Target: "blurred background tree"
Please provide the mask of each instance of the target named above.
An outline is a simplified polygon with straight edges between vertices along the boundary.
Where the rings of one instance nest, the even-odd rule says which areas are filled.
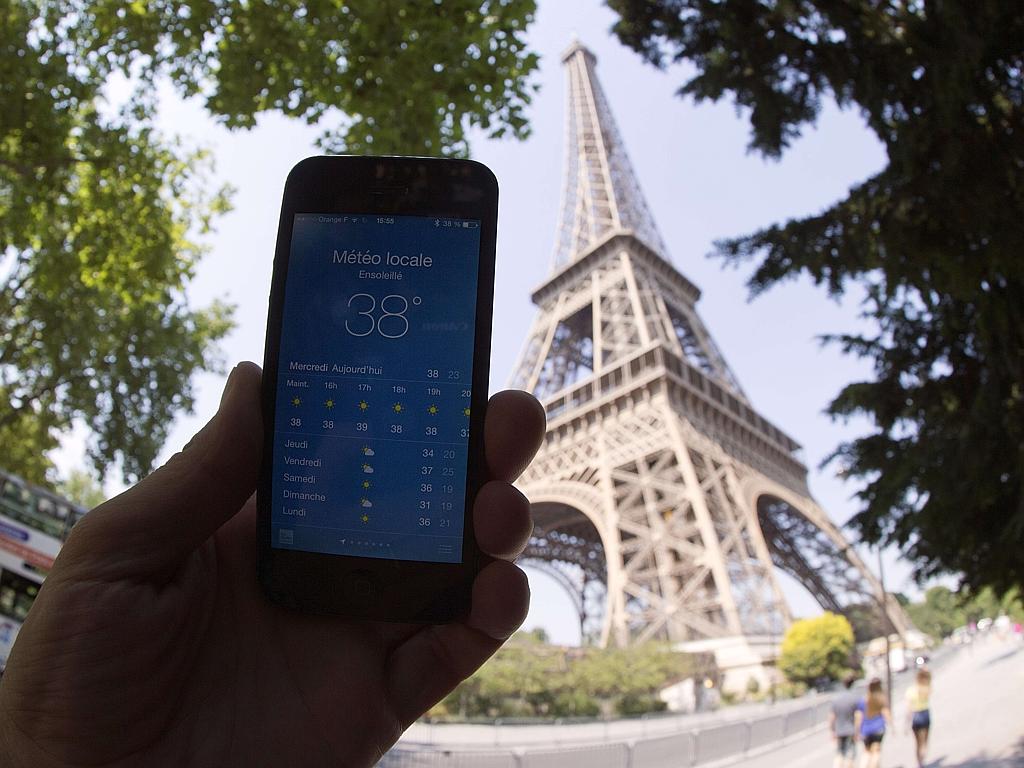
[[[892,629],[889,621],[882,612],[878,603],[869,601],[858,603],[853,603],[844,607],[844,614],[853,629],[855,641],[859,643],[888,634]]]
[[[663,710],[666,704],[657,696],[660,690],[697,672],[699,660],[690,655],[678,653],[661,644],[647,644],[624,649],[568,648],[546,644],[545,639],[533,633],[520,632],[476,673],[448,696],[432,713],[435,717],[592,717],[599,714],[628,716]]]
[[[790,682],[812,685],[825,681],[836,681],[845,676],[853,667],[851,663],[855,647],[853,630],[847,619],[840,615],[827,612],[820,616],[794,621],[787,631],[782,642],[778,664],[779,669]]]
[[[964,618],[967,623],[976,622],[984,618],[994,619],[1001,615],[1007,615],[1013,622],[1024,623],[1024,602],[1020,589],[1014,588],[1002,594],[998,594],[990,588],[985,588],[969,598],[964,605]]]
[[[889,164],[826,211],[717,243],[717,254],[731,264],[755,262],[749,285],[753,295],[804,273],[835,296],[861,296],[864,316],[874,321],[872,332],[831,337],[847,352],[871,360],[875,378],[845,386],[828,409],[835,418],[863,414],[873,421],[873,432],[840,446],[834,456],[846,476],[859,479],[862,509],[850,522],[865,542],[898,545],[922,580],[944,571],[958,573],[975,590],[989,584],[1001,591],[1024,582],[1024,258],[1024,5],[993,0],[928,0],[888,3],[861,0],[839,3],[804,0],[607,0],[621,16],[614,29],[620,39],[656,66],[685,61],[697,70],[678,91],[699,101],[730,97],[751,122],[751,150],[776,158],[815,120],[825,99],[859,110],[886,150]]]
[[[193,408],[193,376],[200,371],[222,371],[217,344],[232,328],[232,309],[220,301],[199,309],[190,305],[185,291],[204,252],[203,237],[229,205],[230,189],[211,187],[208,154],[154,131],[156,85],[166,79],[185,97],[200,98],[213,117],[230,127],[251,128],[261,112],[274,111],[313,122],[331,122],[320,142],[326,151],[461,155],[467,153],[466,131],[472,127],[492,136],[525,136],[536,56],[526,50],[522,35],[534,16],[534,0],[447,0],[435,3],[323,2],[303,3],[83,0],[11,0],[0,9],[0,429],[0,465],[33,482],[52,485],[56,478],[48,454],[78,421],[89,427],[88,455],[99,478],[118,463],[127,482],[150,470],[176,414]],[[110,99],[113,80],[129,89],[124,99]]]
[[[1014,622],[1024,622],[1024,606],[1019,589],[1015,588],[999,595],[992,588],[985,588],[974,594],[967,592],[959,594],[942,585],[936,585],[927,590],[922,601],[906,604],[905,609],[917,628],[938,640],[947,637],[957,628],[966,626],[983,618],[993,619],[1005,614]]]
[[[923,601],[909,603],[904,607],[916,627],[933,638],[940,639],[947,637],[958,627],[966,623],[963,601],[946,586],[937,585],[926,590]]]
[[[67,477],[60,481],[57,485],[58,492],[68,500],[88,510],[92,509],[106,500],[106,495],[103,489],[89,473],[80,469],[70,471]]]

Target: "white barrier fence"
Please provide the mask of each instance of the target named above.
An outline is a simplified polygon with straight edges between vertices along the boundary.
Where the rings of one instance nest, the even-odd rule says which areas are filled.
[[[783,713],[683,730],[672,735],[601,744],[551,749],[533,748],[466,750],[429,746],[397,745],[379,763],[380,768],[688,768],[744,756],[820,726],[826,721],[831,702],[818,699],[814,703]]]

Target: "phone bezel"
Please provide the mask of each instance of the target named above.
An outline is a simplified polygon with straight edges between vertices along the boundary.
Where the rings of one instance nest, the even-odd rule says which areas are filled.
[[[285,184],[272,277],[262,385],[262,409],[265,428],[263,457],[257,492],[258,526],[258,576],[266,595],[276,602],[300,610],[376,620],[436,622],[453,621],[468,612],[473,579],[486,559],[476,544],[472,512],[473,500],[487,476],[482,424],[487,400],[492,319],[498,183],[486,165],[467,160],[397,157],[318,156],[304,159],[291,170]],[[271,488],[274,444],[275,402],[285,291],[294,218],[299,213],[430,216],[480,220],[480,240],[471,400],[469,452],[461,563],[441,563],[343,556],[274,548],[271,544]]]

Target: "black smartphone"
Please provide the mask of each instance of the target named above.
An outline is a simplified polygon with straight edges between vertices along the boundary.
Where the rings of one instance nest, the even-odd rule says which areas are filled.
[[[470,515],[475,495],[487,476],[482,427],[488,387],[497,210],[497,181],[485,165],[467,160],[390,157],[323,156],[302,160],[286,180],[275,255],[264,360],[263,397],[265,444],[257,496],[259,523],[258,577],[271,600],[301,610],[377,620],[435,622],[453,621],[468,611],[473,579],[482,564]]]

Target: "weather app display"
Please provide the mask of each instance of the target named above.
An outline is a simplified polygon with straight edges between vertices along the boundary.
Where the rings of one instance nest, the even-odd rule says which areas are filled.
[[[461,562],[466,481],[480,230],[476,220],[405,216],[299,214],[295,216],[286,287],[276,395],[271,520],[273,547],[343,555],[434,562]]]

